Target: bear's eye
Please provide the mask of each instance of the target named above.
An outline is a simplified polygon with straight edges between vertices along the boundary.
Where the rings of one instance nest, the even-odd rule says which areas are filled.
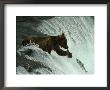
[[[61,37],[61,39],[64,39],[64,37]]]

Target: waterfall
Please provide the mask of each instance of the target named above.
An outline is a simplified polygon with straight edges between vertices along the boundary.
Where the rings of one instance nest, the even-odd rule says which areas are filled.
[[[32,22],[29,21],[17,22],[17,62],[17,66],[16,68],[17,74],[93,74],[94,72],[94,17],[90,16],[57,16],[46,19],[41,17],[40,18],[36,17],[31,18],[35,20]],[[42,49],[37,46],[39,45],[32,44],[26,45],[28,46],[23,46],[21,45],[22,37],[32,35],[37,36],[41,35],[54,36],[62,35],[60,34],[64,33],[67,39],[67,44],[69,48],[69,50],[72,54],[73,57],[71,58],[66,57],[68,56],[59,56],[53,49],[51,53],[51,54],[42,50]],[[24,65],[25,63],[29,63],[26,65]],[[40,21],[39,22],[39,23],[36,22]],[[22,65],[21,62],[23,63]]]

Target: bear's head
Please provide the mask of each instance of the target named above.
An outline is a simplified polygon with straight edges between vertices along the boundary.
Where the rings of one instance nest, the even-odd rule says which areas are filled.
[[[61,47],[66,48],[64,49],[68,49],[67,40],[64,34],[65,33],[61,33],[63,34],[58,36],[58,41],[57,41]]]

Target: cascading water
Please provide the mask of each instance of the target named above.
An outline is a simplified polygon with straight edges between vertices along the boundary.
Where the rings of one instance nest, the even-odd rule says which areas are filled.
[[[19,74],[93,74],[94,72],[94,17],[90,16],[65,16],[47,17],[19,17],[18,15],[17,20],[17,55],[16,60],[17,58],[16,73]],[[26,46],[22,46],[21,44],[23,37],[32,35],[37,36],[46,36],[44,35],[51,36],[57,36],[62,34],[63,33],[64,33],[67,39],[67,43],[69,48],[69,50],[72,54],[72,58],[68,58],[67,56],[60,56],[53,50],[50,55],[49,53],[44,51],[36,44],[34,44],[30,43],[30,44]]]

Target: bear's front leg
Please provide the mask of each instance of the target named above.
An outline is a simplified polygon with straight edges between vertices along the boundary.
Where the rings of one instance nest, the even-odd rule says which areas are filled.
[[[69,58],[72,58],[72,53],[69,52],[69,50],[67,50],[67,54]]]

